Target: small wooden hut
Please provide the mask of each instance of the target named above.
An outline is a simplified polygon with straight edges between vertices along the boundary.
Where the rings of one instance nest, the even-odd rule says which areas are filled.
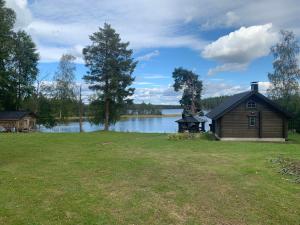
[[[288,136],[288,120],[293,117],[291,114],[269,99],[259,92],[258,82],[252,82],[250,91],[243,92],[232,96],[227,99],[222,103],[212,110],[206,115],[208,118],[212,119],[211,130],[219,140],[224,140],[271,141],[285,141]]]
[[[0,113],[0,131],[11,132],[15,131],[16,132],[26,132],[31,131],[36,129],[36,117],[34,113],[32,113],[24,111],[3,111],[1,112]]]
[[[205,132],[205,125],[206,119],[203,118],[199,116],[191,115],[185,115],[183,114],[181,119],[180,119],[176,121],[178,124],[178,132],[182,133],[185,132],[195,133],[200,132],[200,131]],[[201,127],[198,126],[201,124]]]

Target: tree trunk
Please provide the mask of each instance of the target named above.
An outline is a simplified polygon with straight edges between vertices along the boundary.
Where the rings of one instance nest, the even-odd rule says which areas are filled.
[[[80,87],[80,92],[79,96],[80,94],[79,105],[79,118],[80,132],[83,132],[82,121],[82,102],[81,89],[81,85]]]
[[[106,99],[105,102],[105,125],[104,130],[107,131],[109,130],[109,99]]]

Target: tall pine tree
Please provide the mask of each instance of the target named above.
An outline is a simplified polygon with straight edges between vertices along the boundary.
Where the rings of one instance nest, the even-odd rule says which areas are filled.
[[[176,92],[181,91],[183,92],[182,99],[181,97],[180,103],[181,105],[184,109],[184,114],[190,114],[194,115],[198,114],[202,114],[201,101],[202,85],[202,81],[198,80],[198,75],[191,71],[181,68],[175,68],[174,72],[173,73],[174,83],[173,87]]]
[[[130,42],[122,42],[119,35],[110,25],[105,23],[103,28],[99,28],[99,31],[90,36],[91,43],[92,44],[83,49],[83,53],[86,66],[90,69],[84,77],[85,81],[89,84],[89,88],[97,93],[96,98],[91,104],[94,117],[93,122],[98,124],[101,123],[105,125],[105,130],[109,130],[109,125],[116,122],[119,118],[121,108],[127,103],[131,101],[129,97],[133,95],[134,89],[129,87],[134,80],[132,74],[137,64],[132,57],[133,51],[128,48]]]

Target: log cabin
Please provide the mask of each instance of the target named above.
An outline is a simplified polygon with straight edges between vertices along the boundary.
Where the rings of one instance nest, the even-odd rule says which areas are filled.
[[[283,141],[287,140],[288,134],[288,121],[291,117],[291,114],[284,110],[277,104],[269,99],[259,92],[258,82],[252,82],[250,91],[245,92],[234,95],[225,100],[225,101],[209,112],[206,116],[212,120],[212,123],[210,124],[211,130],[219,140],[264,141]]]
[[[36,126],[36,117],[34,113],[27,112],[23,111],[3,111],[1,112],[0,113],[0,131],[10,132],[14,131],[17,132],[26,132],[35,130]]]

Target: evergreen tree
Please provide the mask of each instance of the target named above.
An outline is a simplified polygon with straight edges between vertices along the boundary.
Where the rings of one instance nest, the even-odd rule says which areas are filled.
[[[181,68],[175,68],[174,72],[173,73],[174,83],[173,87],[176,92],[181,91],[183,92],[182,99],[181,97],[180,103],[184,110],[184,114],[190,114],[194,115],[198,114],[202,114],[201,101],[202,85],[202,81],[198,80],[198,75],[194,73],[191,71]]]
[[[128,97],[132,96],[134,92],[134,89],[129,87],[132,83],[134,79],[132,75],[137,63],[132,59],[132,50],[127,49],[130,43],[121,42],[120,36],[116,32],[110,25],[105,23],[104,28],[100,28],[99,31],[94,33],[90,37],[92,44],[83,49],[83,53],[86,66],[90,69],[84,77],[85,81],[90,84],[89,88],[92,90],[97,92],[97,96],[92,105],[92,111],[94,115],[93,123],[104,123],[105,127],[105,131],[109,129],[109,125],[116,122],[119,118],[121,110],[125,104],[131,101]]]

